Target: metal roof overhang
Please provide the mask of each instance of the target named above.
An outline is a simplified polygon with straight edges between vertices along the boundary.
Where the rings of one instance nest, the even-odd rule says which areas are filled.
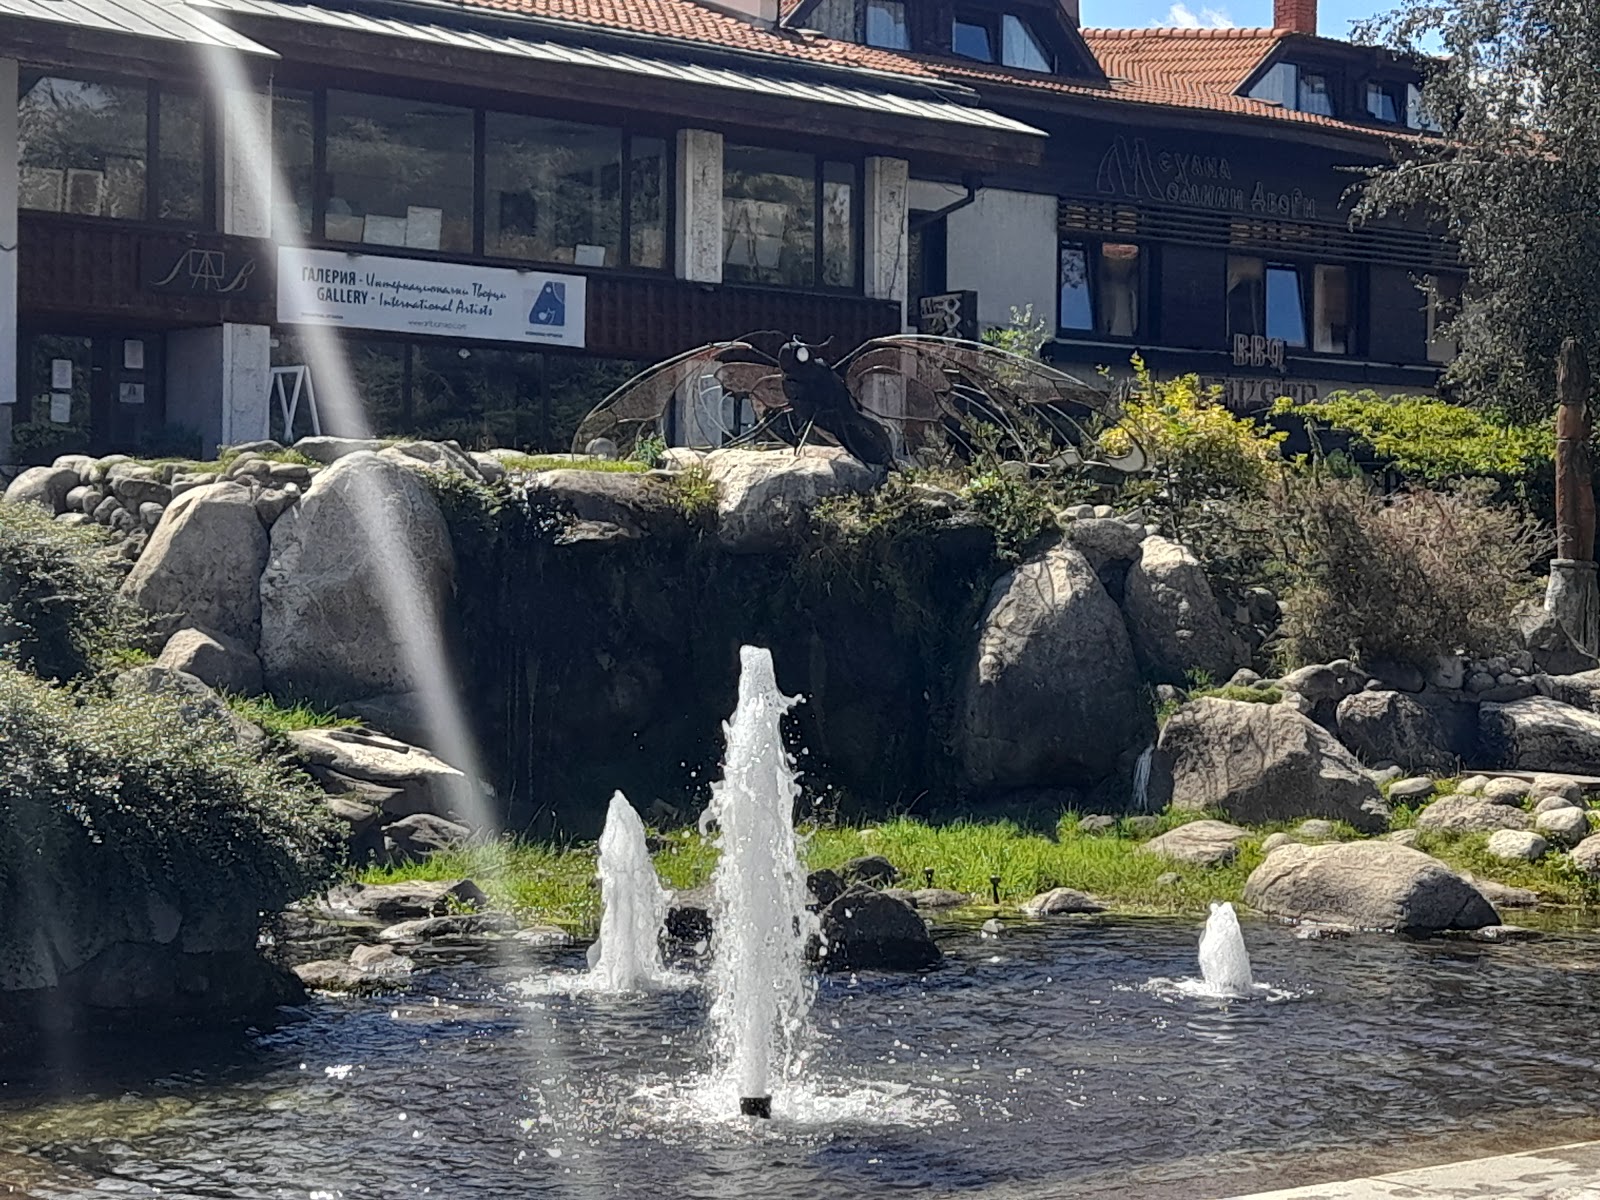
[[[281,20],[335,31],[393,37],[449,49],[484,52],[527,62],[582,68],[764,97],[845,108],[861,113],[940,124],[949,130],[1045,138],[1041,130],[988,109],[934,96],[919,96],[800,77],[780,70],[772,73],[710,65],[444,25],[364,14],[278,0],[191,0],[197,4],[239,16]],[[28,0],[0,0],[1,4]]]
[[[258,57],[275,58],[275,53],[183,0],[0,0],[0,21],[28,40],[87,34],[113,40],[130,38],[176,46],[221,49]]]

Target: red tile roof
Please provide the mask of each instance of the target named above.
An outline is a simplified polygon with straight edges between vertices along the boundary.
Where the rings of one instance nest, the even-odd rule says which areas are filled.
[[[764,53],[808,62],[935,79],[938,73],[927,64],[909,56],[826,38],[808,30],[763,26],[688,0],[459,0],[465,6],[569,22],[618,31],[670,38],[728,49]]]

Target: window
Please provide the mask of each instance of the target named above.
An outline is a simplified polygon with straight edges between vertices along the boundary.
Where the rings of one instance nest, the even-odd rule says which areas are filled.
[[[866,0],[865,19],[865,43],[870,46],[888,49],[902,50],[909,49],[909,42],[904,0]]]
[[[984,62],[996,62],[997,58],[992,29],[986,19],[980,17],[958,15],[953,19],[952,32],[952,50],[955,55]]]
[[[157,98],[157,185],[153,216],[157,219],[199,224],[206,218],[207,145],[204,107],[197,96],[161,91]]]
[[[957,12],[952,23],[952,52],[958,56],[1038,72],[1053,72],[1055,61],[1025,17],[1015,14],[963,13]]]
[[[1134,244],[1112,243],[1091,244],[1077,241],[1062,241],[1059,255],[1059,303],[1058,326],[1063,331],[1093,332],[1105,337],[1132,338],[1139,334],[1142,276],[1140,247]]]
[[[622,257],[622,175],[623,137],[620,130],[490,111],[485,118],[485,254],[583,266],[617,266]]]
[[[1266,262],[1259,258],[1230,255],[1227,262],[1227,287],[1226,302],[1229,336],[1244,334],[1282,341],[1288,348],[1311,349],[1314,353],[1344,355],[1352,352],[1350,329],[1351,298],[1349,272],[1344,266],[1318,264],[1310,266]]]
[[[315,109],[313,96],[310,92],[276,91],[272,97],[272,147],[279,188],[274,203],[273,223],[279,237],[309,237],[312,232],[315,165]]]
[[[1391,124],[1399,123],[1399,102],[1395,91],[1392,87],[1369,81],[1366,85],[1366,109],[1369,116],[1378,121]]]
[[[152,89],[146,84],[122,84],[54,76],[23,77],[19,102],[19,205],[26,209],[137,220],[146,218],[146,183],[149,154],[149,107]]]
[[[1455,360],[1458,352],[1457,340],[1442,333],[1443,327],[1460,311],[1461,279],[1455,276],[1430,276],[1424,278],[1424,289],[1426,296],[1426,355],[1428,363],[1447,365]]]
[[[1335,116],[1335,110],[1328,77],[1323,74],[1300,72],[1297,107],[1300,111],[1328,116]]]
[[[1041,43],[1033,30],[1024,19],[1014,14],[1007,13],[1002,16],[1002,61],[1004,65],[1032,71],[1048,73],[1054,70],[1053,60]]]
[[[807,154],[728,144],[724,149],[724,278],[731,282],[771,284],[792,287],[857,288],[860,282],[858,168],[852,163],[820,161]]]
[[[667,267],[669,164],[667,144],[663,138],[631,136],[627,140],[628,216],[629,265],[659,271]]]
[[[909,260],[908,297],[912,307],[908,315],[914,324],[917,318],[916,302],[923,296],[944,293],[947,289],[948,237],[947,217],[933,217],[929,212],[912,211],[908,224],[908,256]]]
[[[1438,122],[1425,107],[1422,89],[1417,84],[1406,84],[1406,123],[1409,128],[1438,133],[1442,131]]]
[[[410,99],[331,91],[327,93],[325,236],[330,240],[429,250],[469,252],[473,249],[474,124],[472,110]]]

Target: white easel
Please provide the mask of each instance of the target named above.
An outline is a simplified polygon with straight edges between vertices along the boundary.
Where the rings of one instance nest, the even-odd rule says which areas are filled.
[[[321,436],[320,421],[313,382],[307,365],[294,365],[272,368],[272,393],[277,401],[283,421],[283,428],[286,441],[294,440],[294,422],[302,395],[307,403],[313,434]]]

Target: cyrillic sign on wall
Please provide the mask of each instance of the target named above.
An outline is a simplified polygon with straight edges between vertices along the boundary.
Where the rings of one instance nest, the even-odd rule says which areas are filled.
[[[331,250],[279,247],[277,315],[279,322],[443,337],[575,347],[585,346],[586,279],[581,276],[377,256]]]

